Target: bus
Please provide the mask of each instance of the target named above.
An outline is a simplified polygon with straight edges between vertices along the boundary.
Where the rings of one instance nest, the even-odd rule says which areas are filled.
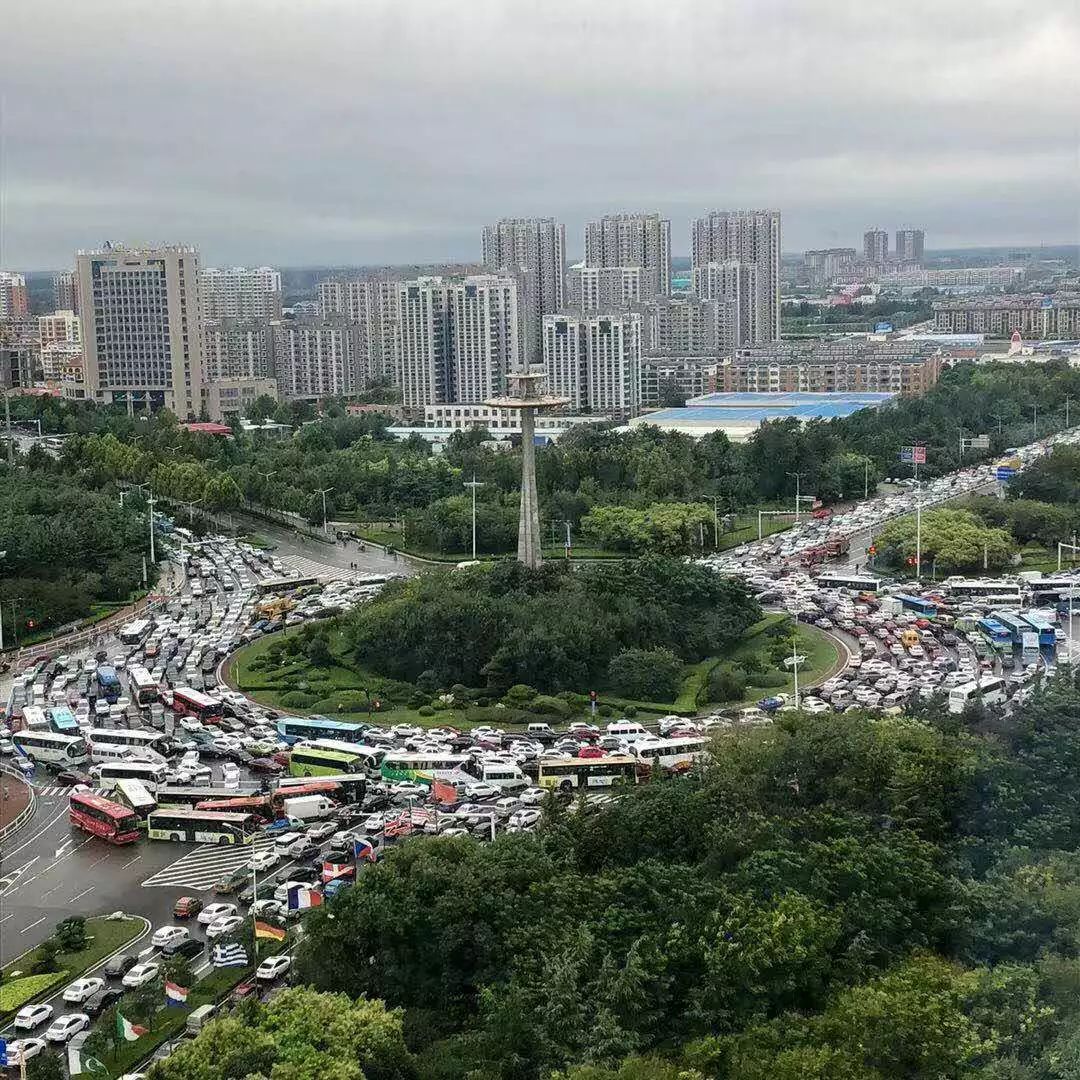
[[[868,575],[838,570],[831,570],[817,576],[815,582],[818,587],[828,589],[841,589],[871,593],[878,593],[881,588],[881,579]]]
[[[1038,643],[1041,648],[1052,650],[1056,649],[1056,637],[1054,624],[1043,615],[1037,612],[1030,611],[1021,614],[1021,618],[1038,634]]]
[[[957,714],[962,713],[969,704],[979,700],[985,705],[992,706],[1003,703],[1006,699],[1004,678],[989,675],[980,682],[972,682],[950,689],[948,700],[949,712]]]
[[[122,778],[116,780],[113,795],[116,801],[128,806],[135,814],[140,828],[145,828],[148,815],[157,807],[157,800],[142,782],[136,779]]]
[[[1068,599],[1071,593],[1075,600],[1080,600],[1080,577],[1064,576],[1058,577],[1047,577],[1028,582],[1033,602],[1038,603],[1063,599]]]
[[[660,739],[634,744],[631,749],[632,754],[641,762],[652,767],[658,766],[666,770],[679,772],[687,770],[697,761],[703,758],[708,750],[709,740],[705,738],[681,737],[682,738]]]
[[[69,708],[61,706],[46,709],[49,726],[54,732],[62,734],[76,734],[80,731],[75,716]]]
[[[132,843],[140,837],[137,816],[130,807],[90,793],[73,793],[69,801],[69,820],[72,825],[116,845]]]
[[[338,773],[364,773],[366,768],[363,756],[348,750],[312,747],[298,744],[294,746],[290,754],[289,770],[292,777],[305,777],[331,775]]]
[[[229,790],[219,786],[215,787],[206,786],[192,787],[174,787],[165,785],[159,788],[156,793],[159,806],[164,807],[194,809],[200,802],[212,800],[240,800],[252,797],[256,792],[250,789],[240,790]]]
[[[313,576],[297,576],[293,577],[278,577],[261,579],[256,585],[256,589],[261,594],[272,593],[284,593],[300,587],[316,584],[319,579]]]
[[[459,778],[470,758],[465,755],[457,755],[438,753],[415,753],[396,751],[391,751],[383,759],[380,769],[381,778],[390,781],[411,780],[430,785],[435,779],[452,780]]]
[[[604,757],[579,759],[557,758],[540,758],[538,765],[538,786],[568,792],[578,788],[606,788],[618,785],[636,783],[638,776],[638,759],[627,755],[609,755]]]
[[[1013,644],[1019,646],[1023,643],[1023,634],[1033,632],[1030,624],[1017,612],[1010,612],[994,611],[992,615],[993,619],[1006,629]]]
[[[906,594],[899,594],[894,598],[900,601],[904,609],[926,618],[932,618],[938,614],[938,605],[932,601]]]
[[[255,815],[248,813],[216,812],[181,809],[157,809],[147,816],[147,837],[152,840],[166,840],[221,845],[250,843],[259,832],[259,822]]]
[[[122,627],[118,634],[119,640],[126,645],[137,645],[143,640],[152,628],[153,624],[151,620],[136,620]]]
[[[953,600],[973,600],[991,604],[1020,603],[1022,598],[1022,587],[1020,583],[998,579],[967,579],[956,577],[949,577],[941,585]]]
[[[167,768],[164,764],[136,761],[110,761],[93,767],[92,774],[96,776],[101,787],[114,788],[119,781],[128,780],[136,780],[151,792],[163,785]]]
[[[304,741],[294,744],[293,751],[310,749],[342,751],[360,759],[367,772],[374,777],[379,775],[381,764],[387,753],[385,748],[367,746],[346,741],[331,739],[316,739],[308,741]]]
[[[176,687],[173,692],[173,699],[172,708],[176,717],[191,716],[201,721],[213,723],[223,715],[223,704],[221,700],[188,687]]]
[[[45,708],[40,706],[26,705],[22,711],[23,725],[26,730],[49,730],[50,727]]]
[[[173,748],[169,738],[161,733],[150,729],[94,728],[89,728],[84,733],[91,744],[104,744],[116,746],[124,746],[153,751],[158,754],[167,757]]]
[[[339,774],[328,776],[321,776],[319,780],[312,781],[299,777],[280,777],[277,783],[274,795],[278,799],[290,798],[300,794],[326,794],[339,799],[344,803],[354,803],[362,800],[366,791],[366,782],[364,778],[355,774]]]
[[[138,705],[142,706],[150,704],[157,700],[160,692],[158,682],[143,665],[133,665],[128,668],[129,685],[132,696]]]
[[[114,668],[107,665],[99,665],[96,670],[95,677],[98,689],[98,696],[104,697],[109,704],[115,704],[122,693],[122,688],[120,680]]]
[[[364,733],[370,725],[338,721],[318,714],[307,717],[284,717],[279,719],[275,725],[278,733],[285,742],[291,745],[299,740],[329,739],[341,741],[361,743]]]
[[[86,740],[81,735],[68,735],[45,731],[21,731],[13,734],[12,741],[19,752],[33,761],[58,765],[65,768],[86,763],[89,753],[89,748]]]
[[[235,813],[248,813],[257,816],[263,822],[273,821],[277,815],[275,807],[270,795],[251,794],[240,798],[217,798],[200,801],[195,804],[194,809],[198,811],[211,811]]]
[[[997,649],[1011,647],[1012,641],[1012,636],[1009,630],[994,618],[986,617],[978,620],[977,626],[987,640]]]

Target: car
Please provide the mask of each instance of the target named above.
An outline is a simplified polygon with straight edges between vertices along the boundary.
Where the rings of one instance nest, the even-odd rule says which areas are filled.
[[[121,988],[113,987],[103,987],[84,1002],[84,1010],[90,1017],[95,1018],[99,1016],[107,1009],[123,997],[124,992]]]
[[[468,783],[464,785],[464,796],[470,799],[480,799],[496,797],[500,793],[501,789],[489,783],[481,782]]]
[[[290,859],[302,859],[307,858],[315,854],[318,850],[318,844],[306,835],[301,835],[288,847],[287,854]],[[332,823],[336,829],[336,823]]]
[[[228,872],[214,884],[214,891],[219,894],[229,894],[234,893],[246,883],[250,876],[250,869],[242,867]]]
[[[9,1066],[20,1066],[42,1052],[47,1046],[45,1040],[38,1038],[29,1038],[8,1042],[7,1047],[7,1060]]]
[[[209,941],[225,935],[231,933],[243,924],[244,918],[237,914],[221,916],[206,927],[206,936]]]
[[[187,927],[171,926],[162,927],[155,931],[151,939],[151,945],[158,948],[162,948],[170,943],[185,940],[190,936]]]
[[[102,969],[102,974],[109,978],[119,978],[128,972],[138,961],[136,956],[132,954],[114,954],[105,964]]]
[[[258,851],[253,854],[249,864],[250,871],[260,871],[269,870],[276,866],[280,858],[279,854],[272,846]]]
[[[422,796],[426,794],[428,790],[426,786],[417,782],[408,780],[403,780],[391,785],[390,790],[394,795],[405,796],[411,795]]]
[[[152,981],[156,978],[160,971],[160,965],[155,962],[148,961],[134,965],[122,979],[122,985],[129,988],[138,988]]]
[[[84,1013],[72,1013],[58,1017],[45,1032],[44,1039],[49,1042],[64,1043],[74,1035],[90,1025],[90,1017]]]
[[[204,907],[198,915],[198,922],[202,925],[208,925],[220,918],[237,914],[237,905],[230,903],[214,903]]]
[[[58,773],[56,779],[58,783],[67,786],[71,786],[79,784],[91,786],[94,784],[94,779],[87,773],[81,770],[69,769]]]
[[[179,956],[190,959],[200,954],[204,948],[204,943],[194,938],[189,938],[185,940],[171,943],[162,948],[162,955],[168,957]]]
[[[326,820],[313,823],[307,827],[305,834],[308,838],[317,841],[321,841],[332,835],[337,829],[337,822]]]
[[[175,901],[173,912],[174,918],[190,918],[198,915],[203,907],[203,903],[200,898],[189,896],[182,896]]]
[[[85,977],[76,980],[63,991],[63,1000],[69,1003],[80,1004],[106,986],[105,979],[98,977]]]
[[[530,808],[527,808],[518,810],[509,817],[508,821],[508,825],[517,829],[529,828],[536,824],[541,818],[541,811]]]
[[[365,832],[379,832],[384,829],[386,817],[385,813],[372,813],[366,817],[360,825],[360,828]]]
[[[277,901],[272,899],[259,899],[252,903],[249,910],[249,914],[254,917],[276,917],[281,915],[283,910],[283,905]]]
[[[279,775],[283,770],[285,766],[269,757],[261,756],[255,758],[249,763],[248,767],[252,772],[273,775]],[[270,736],[261,736],[267,740]]]
[[[283,955],[269,957],[260,963],[255,972],[255,978],[260,981],[274,981],[288,971],[292,962],[291,957]]]
[[[528,787],[517,796],[522,804],[528,806],[533,806],[541,804],[544,800],[547,794],[546,789],[535,787]]]
[[[31,1030],[53,1017],[54,1010],[52,1005],[43,1003],[26,1005],[17,1012],[13,1024],[14,1028],[22,1030]]]

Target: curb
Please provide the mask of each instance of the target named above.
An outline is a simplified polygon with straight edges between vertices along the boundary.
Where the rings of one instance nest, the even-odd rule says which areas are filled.
[[[0,771],[19,780],[29,790],[29,800],[27,805],[19,815],[0,830],[0,842],[14,835],[30,821],[36,811],[37,805],[37,797],[33,785],[27,782],[24,778],[13,771],[8,766],[2,766]]]

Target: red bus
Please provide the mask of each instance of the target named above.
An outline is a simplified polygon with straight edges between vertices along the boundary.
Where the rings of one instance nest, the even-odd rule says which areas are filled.
[[[90,793],[75,793],[70,796],[69,819],[72,825],[117,845],[131,843],[139,838],[138,818],[130,807]]]
[[[176,716],[191,716],[208,723],[215,723],[223,714],[223,704],[220,699],[207,695],[188,687],[176,687],[173,692],[173,702],[172,707]]]

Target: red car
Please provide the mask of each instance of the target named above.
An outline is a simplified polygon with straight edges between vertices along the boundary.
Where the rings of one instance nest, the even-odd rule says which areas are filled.
[[[281,773],[285,766],[279,761],[274,758],[260,757],[252,760],[248,765],[249,769],[253,772],[276,775]]]
[[[601,758],[607,755],[601,747],[592,745],[583,745],[578,748],[577,755],[580,758]]]
[[[191,918],[197,916],[202,909],[203,905],[201,899],[189,896],[182,896],[174,903],[173,915],[175,919]]]

